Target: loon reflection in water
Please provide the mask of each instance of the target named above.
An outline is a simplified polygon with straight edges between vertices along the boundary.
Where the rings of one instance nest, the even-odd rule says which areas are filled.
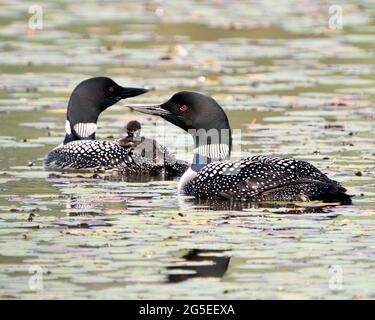
[[[188,211],[191,208],[217,211],[240,211],[253,209],[256,210],[262,209],[260,213],[290,214],[322,213],[330,214],[330,208],[338,205],[334,203],[332,204],[320,202],[314,202],[313,204],[310,202],[303,203],[283,202],[261,202],[245,201],[214,199],[202,199],[196,198],[183,197],[179,198],[179,207]]]
[[[168,282],[175,283],[185,281],[191,278],[200,277],[204,278],[211,277],[216,277],[220,278],[224,276],[228,268],[230,260],[230,257],[223,254],[220,254],[226,252],[222,250],[191,249],[187,254],[185,254],[182,258],[186,260],[187,264],[182,263],[181,265],[171,266],[167,267],[167,270],[171,270],[174,271],[168,274]],[[178,270],[192,271],[188,273],[181,272],[179,275]],[[201,264],[206,263],[208,264]]]

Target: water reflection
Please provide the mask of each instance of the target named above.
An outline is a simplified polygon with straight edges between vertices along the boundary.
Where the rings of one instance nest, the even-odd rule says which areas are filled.
[[[69,212],[68,211],[68,216],[74,217],[75,216],[87,216],[85,215],[95,216],[102,215],[101,211],[97,211],[101,206],[98,202],[91,198],[87,198],[80,196],[75,195],[71,195],[66,197],[67,202],[66,203],[66,208]]]
[[[325,213],[329,214],[331,212],[331,208],[336,206],[336,204],[325,204],[318,202],[304,203],[298,204],[294,203],[272,202],[254,202],[230,200],[207,200],[183,197],[179,197],[179,204],[183,211],[194,206],[197,209],[203,209],[217,211],[241,211],[251,209],[264,209],[264,212],[268,212],[278,214],[289,214],[293,213],[296,214],[319,213]]]
[[[69,171],[61,171],[61,173],[51,173],[47,180],[52,181],[57,181],[61,179],[69,177],[69,178],[84,179],[94,179],[107,181],[118,182],[136,182],[140,183],[144,182],[168,180],[173,178],[166,174],[161,173],[155,174],[133,174],[135,175],[127,174],[122,174],[117,170],[109,170],[105,171],[97,170],[95,172],[91,171],[75,171],[71,170]]]
[[[182,258],[186,260],[186,262],[180,265],[173,266],[167,267],[167,270],[172,271],[168,275],[168,282],[172,283],[176,283],[180,282],[185,281],[191,278],[200,277],[204,278],[209,277],[215,277],[219,278],[223,277],[226,272],[228,268],[231,257],[225,255],[223,250],[192,249],[185,255]],[[183,270],[179,275],[178,270]],[[219,254],[223,253],[223,255]]]

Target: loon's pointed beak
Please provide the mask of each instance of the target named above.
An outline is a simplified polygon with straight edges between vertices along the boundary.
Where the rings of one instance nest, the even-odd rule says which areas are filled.
[[[149,90],[143,88],[139,88],[123,87],[120,94],[121,99],[129,98],[130,97],[134,97],[145,93],[149,91]]]
[[[163,104],[155,105],[141,105],[136,104],[132,105],[125,105],[125,107],[127,107],[131,109],[142,113],[154,115],[161,116],[171,115],[171,112],[163,108]]]

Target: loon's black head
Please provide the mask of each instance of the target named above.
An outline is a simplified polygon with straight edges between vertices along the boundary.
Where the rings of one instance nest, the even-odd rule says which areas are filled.
[[[211,97],[199,93],[183,91],[175,94],[166,102],[158,105],[132,105],[128,107],[140,112],[159,116],[190,133],[193,137],[195,145],[194,154],[195,154],[193,162],[199,168],[210,162],[227,158],[230,156],[232,141],[231,134],[231,130],[227,116],[221,106]]]
[[[141,125],[138,121],[134,120],[131,121],[130,120],[126,126],[126,130],[128,137],[138,136],[140,135]]]
[[[67,116],[66,135],[64,143],[75,140],[86,139],[95,139],[96,124],[100,113],[120,100],[123,99],[136,96],[147,92],[147,90],[142,88],[136,88],[122,87],[111,79],[106,77],[95,77],[83,81],[72,92],[69,102],[67,112]]]
[[[215,130],[230,130],[230,127],[228,119],[223,109],[213,98],[200,93],[184,91],[174,94],[167,102],[157,105],[129,105],[130,108],[140,112],[159,116],[190,133],[194,136],[194,132],[201,129],[207,131],[214,129]]]

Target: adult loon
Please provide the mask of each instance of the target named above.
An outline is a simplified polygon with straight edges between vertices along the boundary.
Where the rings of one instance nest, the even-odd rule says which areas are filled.
[[[128,107],[140,112],[159,116],[190,133],[194,140],[195,145],[193,161],[191,166],[180,179],[179,191],[185,194],[194,196],[201,199],[225,199],[255,201],[307,201],[318,200],[329,202],[351,203],[350,197],[339,183],[330,179],[308,162],[261,155],[253,156],[236,161],[229,161],[232,145],[231,130],[227,116],[221,106],[211,97],[198,93],[185,91],[174,94],[167,102],[157,105],[129,105]]]
[[[129,121],[125,128],[126,130],[127,136],[123,138],[118,140],[119,145],[127,149],[129,148],[132,149],[131,153],[134,154],[135,153],[141,156],[141,159],[145,159],[146,162],[151,161],[154,163],[159,163],[164,164],[166,174],[174,176],[180,176],[190,167],[185,161],[177,160],[173,154],[169,152],[167,148],[159,144],[156,140],[147,138],[141,135],[141,125],[137,120]]]
[[[121,87],[110,78],[102,77],[95,77],[81,82],[73,91],[70,98],[67,111],[66,130],[65,138],[63,143],[48,153],[44,160],[45,169],[56,170],[106,170],[115,169],[124,174],[160,174],[164,169],[164,163],[156,163],[150,159],[134,151],[134,148],[127,148],[122,146],[116,141],[95,141],[95,134],[97,127],[97,121],[100,114],[105,110],[120,100],[125,98],[132,97],[145,93],[147,89]]]

